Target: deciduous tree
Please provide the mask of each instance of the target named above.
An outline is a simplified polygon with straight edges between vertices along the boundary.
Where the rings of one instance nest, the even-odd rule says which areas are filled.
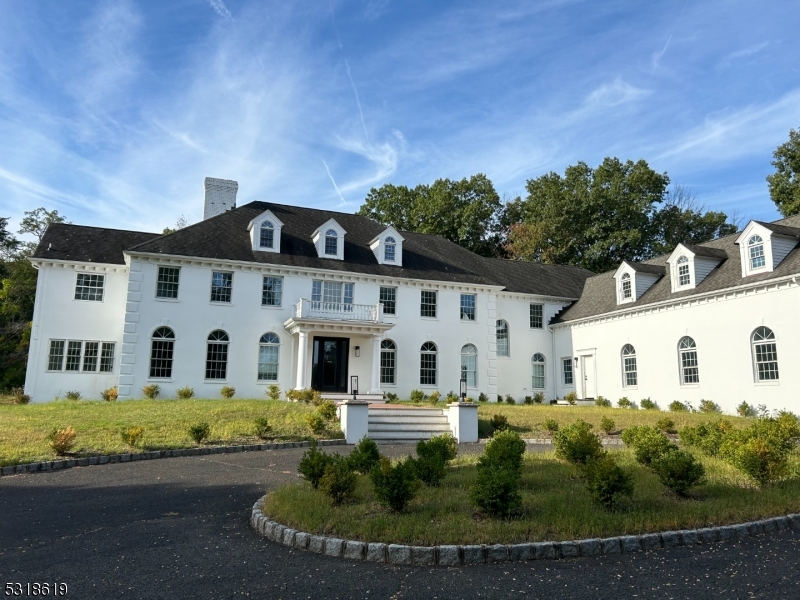
[[[781,145],[774,151],[772,164],[775,168],[776,172],[767,176],[770,196],[781,214],[785,217],[800,213],[800,129],[796,130],[790,130],[788,141]]]

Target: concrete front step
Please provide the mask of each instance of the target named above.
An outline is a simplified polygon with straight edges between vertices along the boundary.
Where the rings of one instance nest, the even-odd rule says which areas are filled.
[[[436,416],[444,416],[444,412],[443,409],[418,409],[414,408],[404,409],[378,408],[376,407],[369,410],[369,417],[379,416],[382,417],[397,416],[408,417],[413,416],[417,417]]]
[[[400,440],[413,441],[417,440],[428,439],[434,436],[449,432],[449,429],[445,430],[435,430],[423,431],[419,430],[409,431],[394,430],[382,431],[369,430],[367,436],[375,441],[392,440]]]
[[[426,423],[424,424],[441,423],[446,424],[449,422],[447,417],[434,415],[430,416],[405,416],[407,415],[393,417],[391,416],[374,416],[370,415],[368,419],[369,424],[400,423]]]
[[[418,431],[428,431],[441,432],[450,431],[449,424],[382,424],[373,426],[371,424],[368,428],[368,433],[376,432],[395,431],[411,432]]]

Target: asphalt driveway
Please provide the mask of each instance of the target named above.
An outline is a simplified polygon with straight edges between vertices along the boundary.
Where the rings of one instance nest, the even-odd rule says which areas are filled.
[[[68,469],[61,471],[4,477],[0,481],[0,595],[4,597],[6,583],[67,582],[68,598],[85,599],[140,598],[380,598],[610,598],[800,598],[797,575],[800,564],[800,533],[796,529],[735,542],[689,548],[675,548],[623,556],[445,568],[395,566],[350,562],[286,548],[260,538],[247,524],[253,502],[267,490],[294,479],[302,449],[177,458]],[[408,451],[408,447],[393,449],[392,453]]]

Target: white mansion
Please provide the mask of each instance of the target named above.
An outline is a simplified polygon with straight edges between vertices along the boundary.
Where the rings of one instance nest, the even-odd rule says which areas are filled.
[[[692,403],[711,398],[729,412],[741,401],[800,410],[800,372],[790,367],[800,358],[800,284],[800,216],[769,224],[753,221],[741,233],[697,246],[680,245],[669,255],[640,263],[624,261],[616,271],[597,275],[578,268],[482,258],[438,236],[397,231],[361,216],[261,202],[235,207],[237,182],[207,178],[204,221],[167,235],[60,224],[50,226],[31,261],[39,272],[25,390],[37,403],[75,391],[94,399],[106,388],[118,386],[120,398],[139,397],[143,386],[157,382],[166,398],[187,385],[200,397],[218,397],[223,385],[235,386],[238,397],[262,397],[271,383],[284,390],[311,387],[329,394],[351,394],[352,377],[357,375],[360,395],[391,393],[407,398],[412,389],[457,393],[464,377],[470,398],[485,393],[491,401],[509,394],[518,400],[541,390],[549,400],[575,390],[579,398],[650,398],[664,407],[674,399]]]

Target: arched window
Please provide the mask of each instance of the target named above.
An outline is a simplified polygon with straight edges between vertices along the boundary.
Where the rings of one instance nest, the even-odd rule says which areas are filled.
[[[682,337],[679,343],[679,353],[681,376],[681,384],[695,384],[699,383],[699,374],[697,350],[695,342],[690,336]]]
[[[395,256],[396,242],[393,237],[387,237],[384,243],[384,260],[388,262],[395,262]]]
[[[756,269],[765,266],[765,262],[764,245],[761,236],[757,235],[752,235],[748,241],[749,256],[750,264],[750,269]]]
[[[273,248],[274,240],[274,228],[273,224],[269,221],[265,221],[261,224],[260,231],[260,247],[265,248]]]
[[[621,278],[622,299],[628,299],[632,298],[632,290],[631,279],[630,274],[624,273]]]
[[[328,255],[334,255],[334,256],[338,254],[338,237],[337,233],[334,229],[330,229],[326,231],[325,238],[325,254]]]
[[[381,341],[380,354],[380,384],[396,385],[396,343],[389,339]]]
[[[677,260],[678,270],[678,285],[681,286],[689,285],[691,281],[688,259],[686,256],[682,256]]]
[[[461,352],[461,378],[466,380],[468,388],[477,388],[477,348],[471,344],[467,344],[462,347]]]
[[[753,357],[757,377],[757,381],[777,381],[779,378],[777,348],[774,332],[767,327],[761,326],[756,329],[751,336]]]
[[[207,352],[205,368],[205,379],[210,380],[222,380],[226,379],[229,337],[227,333],[221,330],[214,330],[209,334],[207,344]]]
[[[625,344],[622,348],[621,352],[623,372],[623,387],[638,386],[638,381],[637,364],[635,348],[629,344]]]
[[[259,341],[258,368],[258,373],[257,377],[258,381],[268,381],[273,382],[278,381],[280,346],[280,339],[277,334],[271,332],[263,334]]]
[[[172,374],[172,367],[174,351],[174,345],[175,335],[172,329],[163,326],[156,329],[151,336],[151,348],[149,378],[153,379],[158,378],[171,378]]]
[[[435,344],[431,342],[426,342],[421,346],[420,369],[420,385],[436,385],[437,365],[437,348]]]
[[[532,356],[531,363],[532,385],[532,389],[536,389],[540,390],[545,389],[546,380],[545,377],[545,359],[544,355],[540,353],[537,353]]]
[[[502,357],[510,357],[509,338],[509,330],[508,323],[504,320],[496,320],[496,355]]]

